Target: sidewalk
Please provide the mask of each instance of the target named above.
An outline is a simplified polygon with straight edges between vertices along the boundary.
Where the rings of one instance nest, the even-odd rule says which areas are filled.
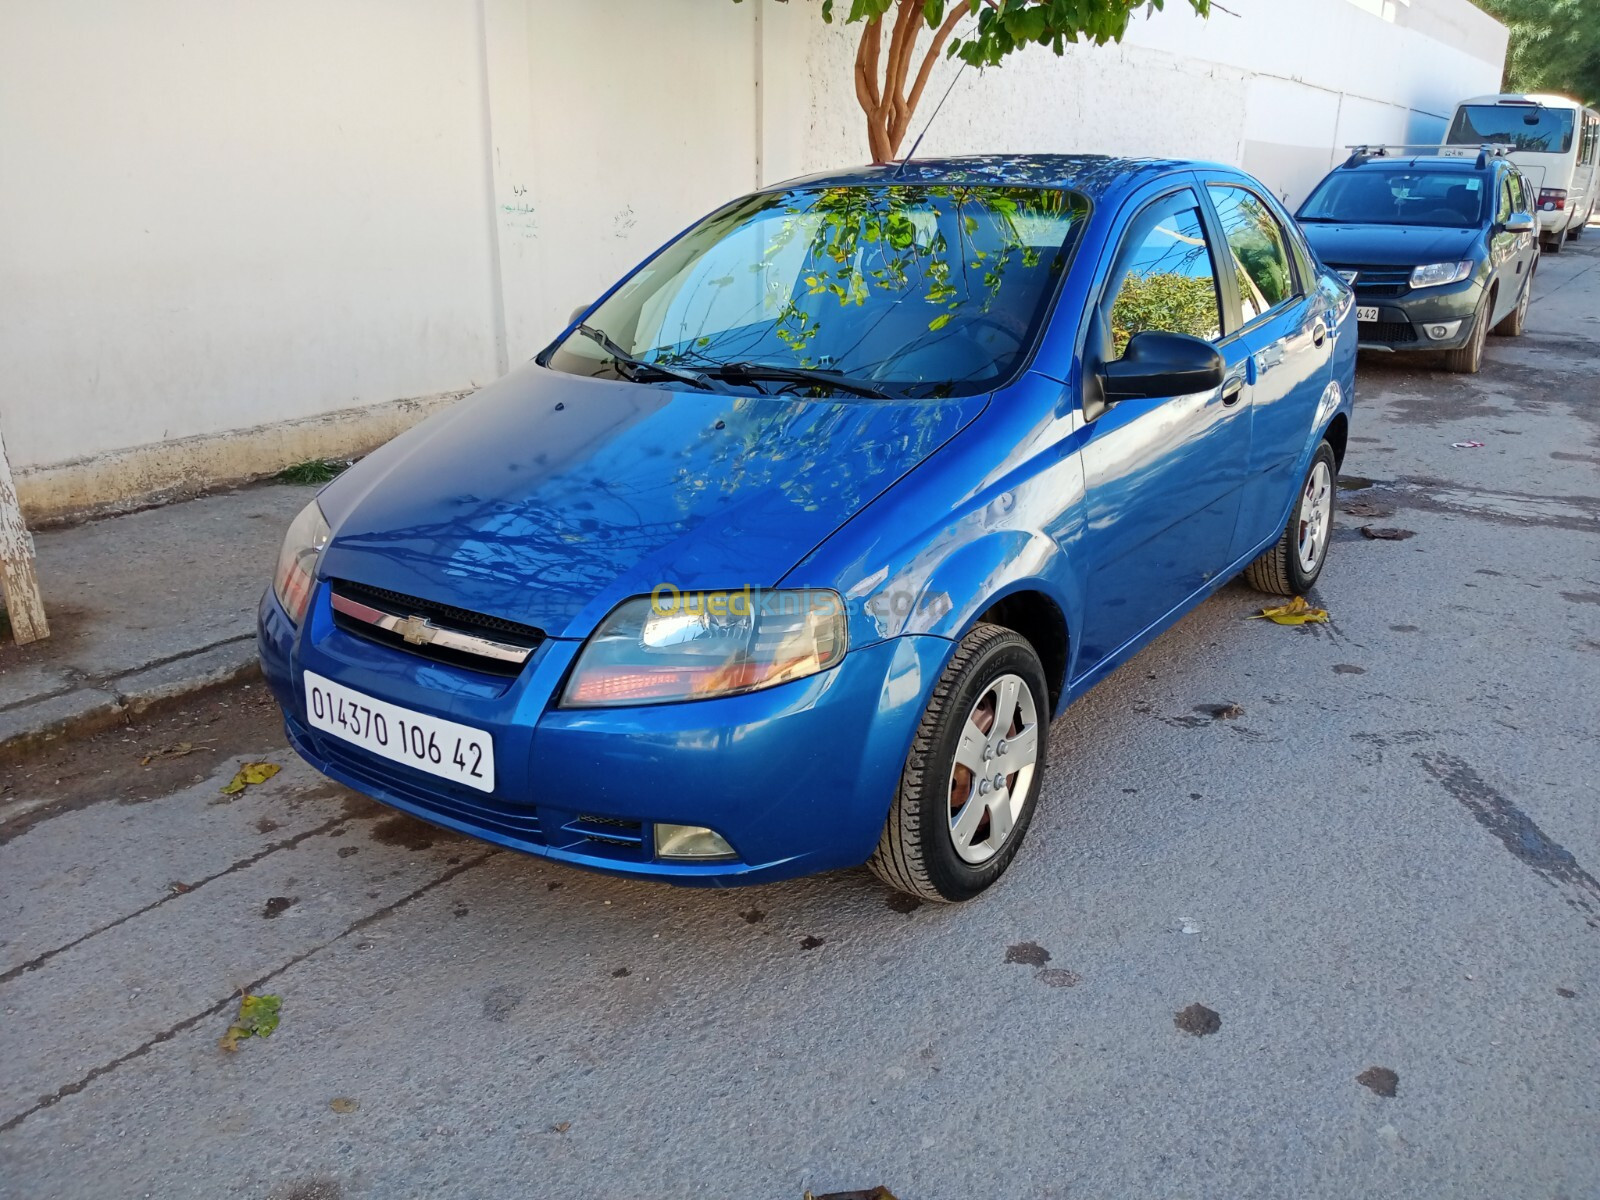
[[[295,513],[315,494],[313,487],[276,484],[257,486],[35,535],[39,575],[51,631],[50,638],[21,648],[0,636],[0,759],[68,732],[83,732],[113,724],[162,700],[249,676],[256,671],[255,607],[270,579],[282,535]]]

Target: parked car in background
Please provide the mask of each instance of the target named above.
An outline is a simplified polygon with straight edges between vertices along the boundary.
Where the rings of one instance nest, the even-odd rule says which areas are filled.
[[[529,364],[396,439],[329,484],[293,523],[260,609],[260,658],[297,752],[326,775],[418,817],[523,851],[614,874],[720,886],[864,863],[895,887],[931,900],[962,901],[987,888],[1011,862],[1035,812],[1052,717],[1239,571],[1265,592],[1295,595],[1315,583],[1329,553],[1335,477],[1348,437],[1355,359],[1351,290],[1320,265],[1268,188],[1226,166],[1089,157],[1012,157],[921,161],[814,176],[741,197],[696,224],[624,277]]]
[[[1296,214],[1311,245],[1355,290],[1360,347],[1381,352],[1441,351],[1450,370],[1475,374],[1480,368],[1487,333],[1518,337],[1523,331],[1539,254],[1530,185],[1509,157],[1484,147],[1471,159],[1430,155],[1396,155],[1381,147],[1361,147],[1319,183]]]
[[[1507,147],[1511,158],[1533,186],[1543,248],[1549,253],[1559,253],[1565,241],[1579,238],[1600,204],[1600,113],[1570,98],[1554,95],[1499,94],[1466,100],[1456,108],[1440,154],[1473,158],[1484,143]]]

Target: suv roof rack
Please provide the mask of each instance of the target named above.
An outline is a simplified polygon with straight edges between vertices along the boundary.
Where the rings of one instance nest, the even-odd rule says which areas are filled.
[[[1427,154],[1400,155],[1400,157],[1440,157],[1441,146],[1437,142],[1408,144],[1404,143],[1381,143],[1348,145],[1344,147],[1352,152],[1342,166],[1354,167],[1376,158],[1391,157],[1393,151],[1427,151]],[[1486,143],[1480,144],[1476,168],[1485,168],[1491,158],[1509,156],[1516,147],[1507,143]]]

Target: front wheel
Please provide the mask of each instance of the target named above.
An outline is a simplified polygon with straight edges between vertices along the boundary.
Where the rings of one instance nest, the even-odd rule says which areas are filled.
[[[1246,567],[1244,574],[1248,583],[1257,590],[1271,594],[1289,596],[1301,595],[1314,585],[1325,563],[1332,532],[1336,464],[1332,447],[1324,440],[1314,455],[1287,523],[1278,541]]]
[[[1527,315],[1531,301],[1531,292],[1534,274],[1530,272],[1525,281],[1516,306],[1513,311],[1494,328],[1493,333],[1498,336],[1515,337],[1520,336],[1524,333]]]
[[[914,740],[869,869],[891,887],[932,902],[959,902],[973,898],[997,880],[1013,859],[1031,822],[1046,759],[1049,719],[1049,693],[1040,660],[1030,644],[1017,633],[996,625],[980,624],[962,640],[935,686]]]
[[[1443,352],[1446,369],[1456,373],[1476,374],[1480,371],[1489,322],[1492,312],[1492,296],[1486,295],[1473,315],[1473,327],[1467,344],[1460,348]]]

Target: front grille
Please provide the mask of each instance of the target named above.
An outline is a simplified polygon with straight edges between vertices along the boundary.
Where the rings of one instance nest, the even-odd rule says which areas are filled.
[[[439,628],[493,641],[499,645],[532,650],[543,642],[545,633],[535,627],[441,603],[344,580],[332,580],[331,587],[335,598],[341,597],[400,618],[423,617]],[[333,615],[339,629],[363,639],[426,658],[494,675],[512,677],[519,674],[526,662],[509,662],[440,645],[408,643],[402,635],[341,612],[336,605]]]
[[[1352,265],[1340,265],[1336,270],[1356,273],[1355,290],[1358,300],[1392,299],[1409,294],[1412,269],[1408,267]]]
[[[1419,340],[1413,326],[1406,322],[1371,322],[1358,324],[1359,341],[1363,343],[1396,344],[1414,343]]]

